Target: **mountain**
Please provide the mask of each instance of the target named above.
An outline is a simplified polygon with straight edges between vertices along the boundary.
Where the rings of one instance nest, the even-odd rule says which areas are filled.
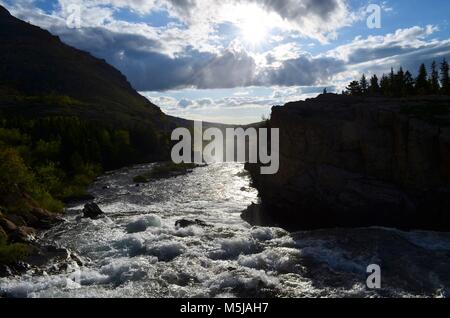
[[[328,94],[317,98],[273,108],[269,126],[280,129],[280,171],[274,175],[260,175],[258,165],[247,165],[261,196],[262,206],[254,206],[245,214],[250,220],[258,216],[258,208],[264,212],[259,215],[294,230],[337,227],[385,226],[409,229],[416,228],[421,229],[450,230],[450,97],[430,96],[407,98],[357,97]]]
[[[0,110],[4,115],[17,114],[29,116],[64,115],[73,115],[92,120],[100,120],[123,125],[126,121],[150,122],[161,127],[166,119],[160,109],[134,90],[123,74],[108,64],[104,60],[98,59],[87,53],[64,44],[59,38],[40,28],[29,24],[14,17],[4,8],[0,6],[0,41],[1,45],[0,56]]]
[[[160,109],[135,91],[123,74],[102,60],[96,58],[87,53],[68,46],[46,31],[15,18],[4,8],[0,6],[0,229],[0,277],[2,270],[1,265],[15,262],[36,250],[27,242],[36,229],[47,228],[60,221],[57,216],[64,211],[64,202],[91,199],[85,190],[102,172],[138,163],[165,160],[169,157],[170,135],[171,129],[181,123],[186,125],[190,122],[165,116]]]

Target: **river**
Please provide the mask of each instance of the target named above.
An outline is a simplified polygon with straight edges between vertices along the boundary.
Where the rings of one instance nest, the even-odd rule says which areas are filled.
[[[66,222],[43,233],[39,239],[42,244],[51,244],[66,248],[82,261],[68,260],[63,269],[39,271],[32,270],[21,276],[0,279],[0,292],[7,297],[412,297],[417,296],[448,297],[450,282],[450,234],[430,232],[403,232],[391,229],[375,228],[346,230],[340,229],[290,233],[279,228],[252,226],[241,218],[241,213],[253,202],[258,202],[257,192],[252,186],[242,164],[216,164],[198,168],[186,175],[155,181],[139,186],[132,182],[133,177],[151,169],[151,164],[122,169],[102,176],[91,186],[90,191],[106,216],[97,220],[81,219],[82,204],[68,207],[65,217]],[[366,284],[367,268],[371,263],[381,266],[381,289],[369,289]],[[174,226],[179,219],[200,220],[205,223],[181,228]]]

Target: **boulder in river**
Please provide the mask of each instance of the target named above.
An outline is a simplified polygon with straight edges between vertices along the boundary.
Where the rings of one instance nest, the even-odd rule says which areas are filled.
[[[33,228],[25,226],[19,226],[12,234],[11,232],[10,239],[11,241],[17,243],[27,243],[33,241],[34,237],[36,234],[36,230]]]
[[[176,221],[175,226],[175,227],[180,228],[185,228],[190,226],[194,226],[207,227],[208,225],[207,223],[203,221],[198,219],[194,220],[190,220],[183,219]]]
[[[89,203],[85,205],[83,211],[83,216],[84,218],[97,219],[103,215],[104,213],[99,207],[97,204],[93,203]]]

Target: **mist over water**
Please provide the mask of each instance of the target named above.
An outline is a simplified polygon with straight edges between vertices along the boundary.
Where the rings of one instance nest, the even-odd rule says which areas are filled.
[[[291,234],[279,228],[253,227],[241,218],[241,213],[253,202],[258,202],[257,191],[250,186],[250,181],[241,164],[213,164],[195,169],[191,174],[152,182],[138,186],[132,182],[133,177],[149,170],[151,164],[122,169],[102,176],[89,190],[107,216],[98,220],[80,219],[81,205],[70,207],[65,217],[67,222],[43,234],[41,243],[56,244],[76,253],[83,262],[81,266],[72,260],[64,270],[28,273],[20,277],[0,279],[0,292],[8,297],[286,297],[413,296],[417,295],[448,296],[448,259],[450,252],[450,235],[428,232],[415,232],[409,233],[379,228],[348,230],[324,230]],[[366,267],[374,262],[387,269],[382,290],[369,290],[366,286]],[[181,219],[205,221],[206,226],[175,227],[176,221]],[[410,261],[415,264],[414,269],[407,267]],[[388,272],[391,267],[396,269],[396,273]]]

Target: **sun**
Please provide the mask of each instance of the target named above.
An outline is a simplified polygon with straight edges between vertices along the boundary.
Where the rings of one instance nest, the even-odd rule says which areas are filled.
[[[254,45],[261,44],[266,39],[268,32],[267,27],[264,22],[259,19],[258,20],[258,16],[250,16],[243,20],[240,26],[242,36],[245,41],[250,44]]]
[[[221,12],[223,21],[228,21],[237,27],[239,31],[239,36],[244,42],[255,46],[262,43],[267,39],[273,19],[274,18],[270,15],[259,6],[255,4],[241,4],[237,5],[226,5],[225,4]]]
[[[233,4],[230,3],[224,4],[220,12],[220,19],[229,23],[235,27],[238,32],[236,35],[243,43],[256,49],[258,47],[262,45],[268,40],[273,30],[279,28],[280,24],[280,19],[278,15],[272,12],[267,12],[260,4],[252,3],[246,3],[243,1]]]

